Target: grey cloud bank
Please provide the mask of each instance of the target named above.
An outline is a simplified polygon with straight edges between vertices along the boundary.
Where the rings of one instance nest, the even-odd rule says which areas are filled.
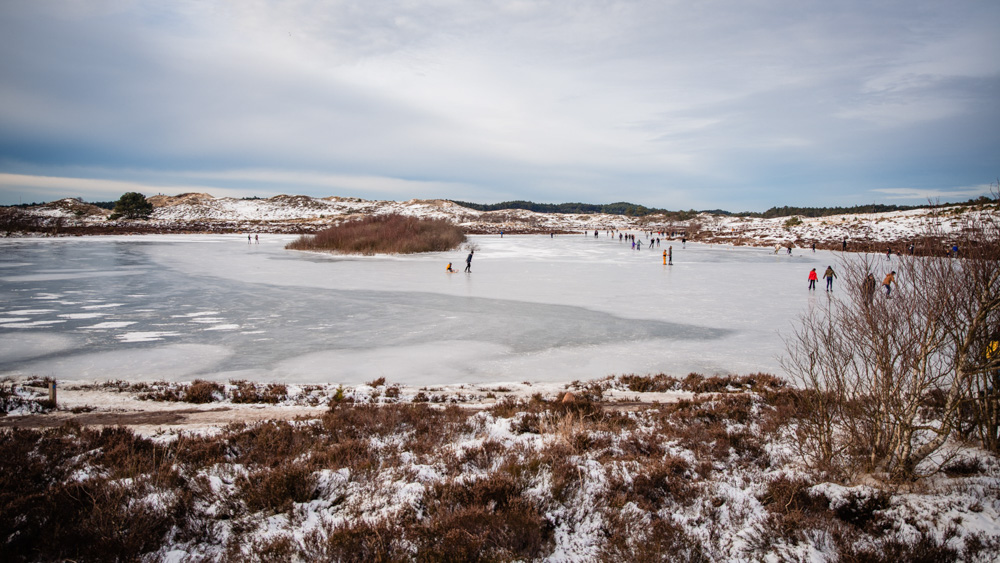
[[[929,196],[955,201],[987,191],[1000,172],[1000,33],[1000,3],[964,0],[956,2],[827,3],[779,1],[748,4],[742,2],[424,3],[289,3],[5,2],[0,9],[0,204],[78,196],[88,199],[115,199],[126,187],[149,194],[204,191],[220,196],[289,193],[395,199],[440,197],[485,202],[511,199],[602,202],[628,200],[654,207],[759,210],[775,205],[846,205],[876,202],[917,204]]]

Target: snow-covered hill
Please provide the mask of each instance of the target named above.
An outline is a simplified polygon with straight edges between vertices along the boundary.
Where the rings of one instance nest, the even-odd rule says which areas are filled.
[[[148,198],[156,210],[148,221],[108,221],[110,211],[72,199],[64,199],[26,209],[27,213],[48,225],[58,221],[60,227],[94,227],[131,228],[141,231],[235,232],[312,232],[359,216],[396,213],[405,215],[449,220],[464,227],[469,233],[518,233],[581,232],[585,230],[637,230],[683,232],[693,240],[742,245],[838,245],[845,239],[870,245],[904,242],[916,237],[932,222],[945,235],[955,231],[977,214],[997,215],[997,204],[967,205],[870,214],[850,214],[816,218],[799,217],[763,218],[727,216],[704,213],[685,221],[676,221],[663,214],[636,217],[602,214],[555,214],[518,210],[483,212],[443,200],[409,200],[404,202],[335,197],[318,198],[299,195],[281,195],[266,199],[217,198],[205,193],[189,193],[176,196],[155,196]]]

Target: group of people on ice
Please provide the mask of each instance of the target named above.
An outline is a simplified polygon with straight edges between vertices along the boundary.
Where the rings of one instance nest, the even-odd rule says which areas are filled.
[[[833,291],[833,279],[837,277],[837,276],[832,267],[833,266],[828,266],[823,275],[826,281],[826,291]],[[810,272],[808,277],[809,285],[809,290],[815,290],[818,277],[816,268],[813,268]]]
[[[878,285],[876,279],[872,273],[868,273],[861,285],[862,292],[868,302],[872,301]],[[883,278],[881,286],[887,297],[891,297],[892,285],[897,283],[895,279],[896,272],[893,270]],[[837,277],[836,273],[831,266],[828,266],[823,275],[826,281],[826,291],[833,291],[833,279]],[[815,290],[818,279],[816,268],[813,268],[808,275],[809,290]]]

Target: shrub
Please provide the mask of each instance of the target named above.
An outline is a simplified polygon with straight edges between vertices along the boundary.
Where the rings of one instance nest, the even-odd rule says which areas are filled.
[[[241,380],[235,380],[229,382],[236,387],[232,394],[232,403],[268,403],[272,404],[280,402],[287,398],[287,387],[283,384],[269,384],[262,390],[254,383]]]
[[[224,389],[222,385],[218,383],[201,380],[195,380],[185,391],[183,397],[184,402],[199,404],[209,403],[217,400],[217,397],[224,397]]]
[[[252,472],[239,480],[238,485],[241,495],[249,509],[253,511],[265,510],[276,513],[289,511],[293,503],[303,503],[312,499],[316,491],[316,479],[310,470],[301,464],[286,462],[273,469],[262,469]]]
[[[366,255],[380,254],[405,254],[425,252],[441,252],[454,249],[467,239],[459,227],[445,220],[439,219],[425,219],[392,214],[369,217],[335,226],[311,236],[302,236],[285,247],[294,250],[317,250]]]

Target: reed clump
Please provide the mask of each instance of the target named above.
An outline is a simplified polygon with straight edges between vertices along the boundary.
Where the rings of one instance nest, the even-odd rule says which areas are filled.
[[[303,235],[285,247],[294,250],[331,251],[349,254],[371,255],[378,254],[404,254],[449,251],[466,241],[466,237],[462,229],[446,220],[410,217],[396,214],[367,217],[335,226],[311,235]]]

